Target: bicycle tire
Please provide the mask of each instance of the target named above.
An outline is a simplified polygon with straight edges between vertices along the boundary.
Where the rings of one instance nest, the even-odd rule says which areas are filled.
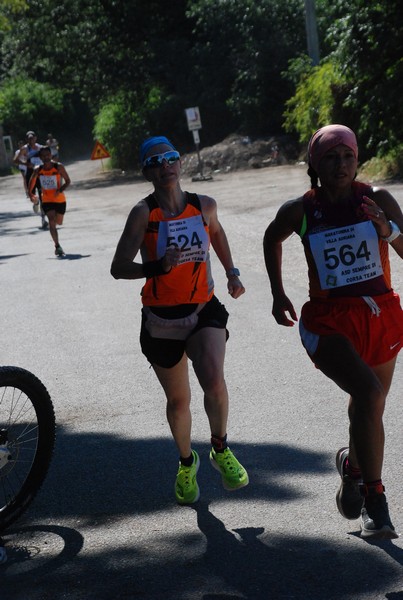
[[[45,386],[34,374],[20,367],[8,366],[0,366],[0,533],[22,515],[31,503],[43,483],[49,468],[54,449],[56,430],[54,408],[49,394]]]

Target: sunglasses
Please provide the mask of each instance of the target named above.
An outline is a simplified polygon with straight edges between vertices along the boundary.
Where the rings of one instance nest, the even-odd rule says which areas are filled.
[[[176,151],[170,151],[160,154],[153,155],[147,158],[143,162],[143,168],[153,168],[162,166],[164,160],[170,165],[176,163],[180,158],[180,154]]]

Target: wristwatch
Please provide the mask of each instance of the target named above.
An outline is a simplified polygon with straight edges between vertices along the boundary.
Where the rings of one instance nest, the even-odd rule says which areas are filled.
[[[389,243],[393,242],[395,239],[401,235],[400,229],[396,223],[392,221],[388,221],[391,228],[391,234],[387,237],[382,237],[383,240]]]
[[[238,277],[240,276],[240,272],[239,269],[234,267],[234,268],[229,269],[226,273],[227,278],[235,276]]]

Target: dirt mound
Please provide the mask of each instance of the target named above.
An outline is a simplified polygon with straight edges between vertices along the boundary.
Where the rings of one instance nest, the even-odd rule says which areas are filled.
[[[284,136],[261,138],[253,140],[249,137],[232,134],[219,143],[209,147],[202,148],[199,153],[193,152],[182,155],[182,174],[186,177],[197,179],[209,177],[219,172],[224,173],[240,170],[257,169],[278,165],[295,164],[299,159],[299,148],[292,138]],[[108,166],[104,166],[101,161],[77,160],[79,161],[66,161],[66,165],[75,187],[101,187],[108,183],[129,182],[135,180],[143,181],[143,176],[139,170],[129,170],[113,169]]]
[[[182,167],[183,173],[189,176],[194,176],[199,174],[207,175],[219,172],[225,172],[255,168],[263,168],[275,165],[294,163],[298,157],[298,147],[294,140],[285,136],[261,138],[254,140],[247,136],[241,136],[233,134],[214,146],[206,147],[197,152],[186,154],[182,157]]]

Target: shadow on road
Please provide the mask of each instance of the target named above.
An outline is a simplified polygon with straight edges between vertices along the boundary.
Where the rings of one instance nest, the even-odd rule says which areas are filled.
[[[58,257],[59,256],[50,257],[48,257],[52,259],[56,259],[59,261],[68,261],[79,260],[85,258],[89,258],[93,255],[89,254],[86,255],[78,254],[67,253],[62,256]]]
[[[0,264],[5,264],[5,262],[9,260],[14,258],[18,258],[23,256],[27,256],[28,254],[29,253],[25,253],[21,254],[16,254],[4,255],[0,255]]]
[[[12,573],[15,568],[18,573],[18,579],[19,583],[31,581],[33,572],[38,577],[48,576],[77,556],[83,547],[84,539],[80,533],[70,528],[54,525],[34,525],[32,526],[25,526],[20,529],[15,530],[18,537],[18,533],[23,534],[25,539],[30,539],[33,541],[22,545],[15,542],[7,552],[7,569]],[[36,541],[42,533],[46,533],[48,538],[55,535],[62,543],[62,548],[59,553],[55,557],[49,558],[45,556],[36,560],[33,560],[38,553]]]
[[[327,599],[356,598],[365,585],[366,593],[374,592],[378,585],[383,586],[382,582],[375,579],[371,575],[372,569],[381,570],[382,558],[367,556],[364,549],[356,548],[345,557],[327,541],[313,537],[306,538],[274,535],[262,528],[245,528],[233,529],[234,533],[225,529],[224,525],[208,510],[208,505],[200,502],[196,509],[199,528],[206,538],[207,544],[204,560],[208,572],[222,578],[240,592],[242,596],[203,595],[203,600],[211,600],[221,598],[276,599],[285,598],[312,599]],[[395,550],[401,564],[403,552],[389,543]],[[337,579],[337,573],[342,574],[341,578]],[[227,555],[230,559],[224,560]]]
[[[106,172],[101,176],[97,177],[93,177],[89,179],[75,181],[70,185],[70,190],[82,190],[110,187],[126,185],[144,181],[144,177],[140,174],[132,173],[126,173],[122,174],[121,172],[116,173],[112,172]]]
[[[38,229],[40,221],[36,215],[34,215],[32,211],[25,210],[20,212],[0,212],[0,230],[2,235],[6,234],[11,233],[15,235],[20,233],[26,236],[26,231],[19,232],[13,226],[13,222],[22,218],[27,218],[25,217],[34,218],[38,225]]]
[[[384,598],[386,580],[390,593],[385,597],[396,600],[401,597],[396,589],[401,582],[396,564],[403,565],[403,551],[389,542],[370,547],[361,540],[341,536],[337,544],[310,531],[302,535],[281,534],[273,519],[275,504],[298,502],[302,493],[285,483],[296,475],[326,473],[333,465],[329,457],[290,446],[273,444],[249,445],[237,444],[236,449],[249,471],[251,484],[236,494],[245,512],[249,503],[267,502],[268,514],[259,527],[242,527],[242,516],[237,527],[230,531],[213,512],[209,504],[228,500],[217,475],[208,465],[208,445],[194,443],[202,458],[198,479],[202,492],[201,501],[190,507],[178,507],[173,501],[173,471],[176,460],[171,439],[125,439],[116,435],[71,434],[59,426],[56,454],[43,489],[24,518],[4,535],[10,560],[1,567],[1,600],[27,600],[27,581],[31,582],[29,600],[65,599],[84,600],[146,599],[151,600],[269,600],[273,599],[328,600],[355,599],[363,593],[369,598]],[[150,524],[149,536],[136,538],[136,519],[153,516],[158,520],[162,513],[165,519],[179,519],[191,526],[193,513],[196,519],[193,529],[174,531]],[[107,533],[122,525],[123,520],[128,532],[121,544],[110,544],[106,536],[104,545],[91,554],[90,547],[91,530],[98,527]],[[60,538],[58,555],[46,554],[46,535],[51,539]],[[60,519],[77,523],[76,529],[59,526]],[[41,525],[41,520],[45,520],[52,525]],[[87,552],[79,554],[84,544]],[[19,539],[30,540],[19,545]]]

